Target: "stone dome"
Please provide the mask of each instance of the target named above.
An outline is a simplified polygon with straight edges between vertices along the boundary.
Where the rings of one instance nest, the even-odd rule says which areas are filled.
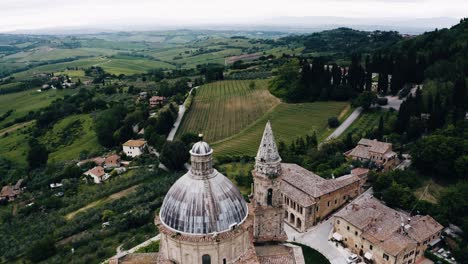
[[[163,224],[170,228],[179,232],[195,234],[211,234],[209,233],[228,231],[234,224],[240,224],[246,219],[248,212],[246,203],[237,187],[227,178],[214,169],[212,174],[206,177],[193,177],[190,171],[179,179],[171,188],[166,195],[160,210],[160,219]]]
[[[190,151],[190,154],[195,155],[207,155],[212,153],[212,150],[208,143],[207,143],[203,141],[198,141],[200,142],[195,143]]]

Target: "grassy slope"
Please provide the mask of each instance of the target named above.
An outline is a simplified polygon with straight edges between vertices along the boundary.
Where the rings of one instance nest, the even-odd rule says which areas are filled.
[[[80,153],[85,150],[91,153],[98,151],[101,149],[96,136],[93,126],[93,121],[91,115],[76,115],[70,116],[60,121],[54,125],[53,129],[44,136],[41,141],[47,146],[51,146],[53,142],[59,142],[61,137],[71,132],[67,128],[72,122],[79,120],[81,123],[80,129],[73,135],[73,141],[66,145],[61,145],[54,147],[55,151],[49,154],[49,162],[53,162],[70,160],[78,158]]]
[[[257,80],[254,89],[249,88],[250,81],[224,81],[207,84],[199,88],[195,97],[195,100],[185,118],[179,130],[179,136],[187,132],[202,133],[207,141],[212,142],[220,140],[236,134],[263,115],[273,107],[279,103],[279,100],[270,94],[267,89],[267,80]]]
[[[49,162],[57,162],[70,160],[78,158],[81,151],[87,150],[92,153],[100,150],[100,146],[97,141],[96,135],[92,127],[92,118],[88,115],[72,115],[56,123],[52,129],[44,136],[40,138],[40,142],[46,145],[51,152],[49,155]],[[26,160],[28,136],[22,132],[28,128],[21,128],[5,136],[0,137],[0,147],[3,151],[0,155],[20,165],[26,166]],[[67,128],[69,124],[77,120],[81,120],[81,127],[72,132],[65,128]],[[65,145],[60,145],[53,142],[60,142],[60,138],[71,135],[68,133],[73,133],[73,137],[71,141]]]
[[[28,138],[26,134],[23,134],[23,131],[28,128],[23,128],[10,133],[6,136],[0,137],[0,148],[2,151],[0,155],[1,156],[16,163],[21,166],[26,166],[27,144]]]
[[[30,111],[36,110],[40,108],[48,106],[53,100],[60,98],[66,95],[72,94],[76,92],[76,90],[64,89],[66,90],[51,90],[43,92],[37,92],[36,89],[15,93],[0,95],[0,115],[10,110],[14,110],[14,112],[7,118],[4,121],[0,122],[0,126],[18,117],[26,115]]]
[[[265,124],[270,119],[275,135],[277,141],[283,141],[288,142],[300,136],[304,136],[307,134],[311,134],[316,131],[319,140],[323,139],[330,132],[327,128],[327,119],[331,116],[338,116],[343,109],[347,106],[347,102],[316,102],[312,103],[290,104],[281,103],[250,126],[234,136],[222,141],[214,142],[212,145],[215,150],[215,155],[255,155],[257,149],[261,139]]]
[[[106,72],[117,75],[122,74],[129,75],[139,73],[144,73],[151,69],[160,68],[166,68],[170,69],[174,68],[174,66],[165,62],[151,60],[143,58],[123,57],[119,57],[115,58],[110,58],[106,61],[99,64]]]

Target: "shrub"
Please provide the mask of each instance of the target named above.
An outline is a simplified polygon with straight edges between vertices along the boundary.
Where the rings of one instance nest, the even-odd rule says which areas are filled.
[[[377,100],[377,104],[382,106],[383,105],[387,105],[388,103],[388,99],[384,97],[379,97]]]
[[[340,124],[340,123],[337,117],[331,117],[329,118],[328,119],[328,126],[331,128],[335,128],[339,126]]]

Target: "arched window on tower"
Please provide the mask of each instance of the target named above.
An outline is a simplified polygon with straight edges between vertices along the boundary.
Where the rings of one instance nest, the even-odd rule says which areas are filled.
[[[210,255],[206,254],[202,256],[202,264],[211,264],[211,259]]]
[[[272,194],[273,190],[271,189],[272,188],[268,189],[267,198],[267,205],[271,206],[272,204],[273,192]]]

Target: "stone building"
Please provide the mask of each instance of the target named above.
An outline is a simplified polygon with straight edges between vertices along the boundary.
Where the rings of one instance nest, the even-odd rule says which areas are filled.
[[[284,217],[285,222],[295,229],[300,232],[305,232],[309,228],[315,225],[348,202],[360,194],[361,184],[359,177],[352,174],[347,175],[334,179],[325,179],[295,164],[282,164],[282,171],[283,171],[281,188],[283,201],[285,209]]]
[[[358,143],[356,147],[344,153],[348,157],[355,160],[364,161],[370,161],[374,162],[377,166],[385,171],[388,171],[396,167],[399,163],[397,153],[392,150],[392,144],[384,142],[362,138]]]
[[[386,206],[369,194],[364,194],[341,210],[334,217],[334,231],[333,238],[340,241],[355,253],[361,255],[369,263],[408,264],[414,263],[422,256],[429,245],[439,241],[443,227],[429,215],[423,216],[419,215],[411,216],[406,213],[394,210]]]

